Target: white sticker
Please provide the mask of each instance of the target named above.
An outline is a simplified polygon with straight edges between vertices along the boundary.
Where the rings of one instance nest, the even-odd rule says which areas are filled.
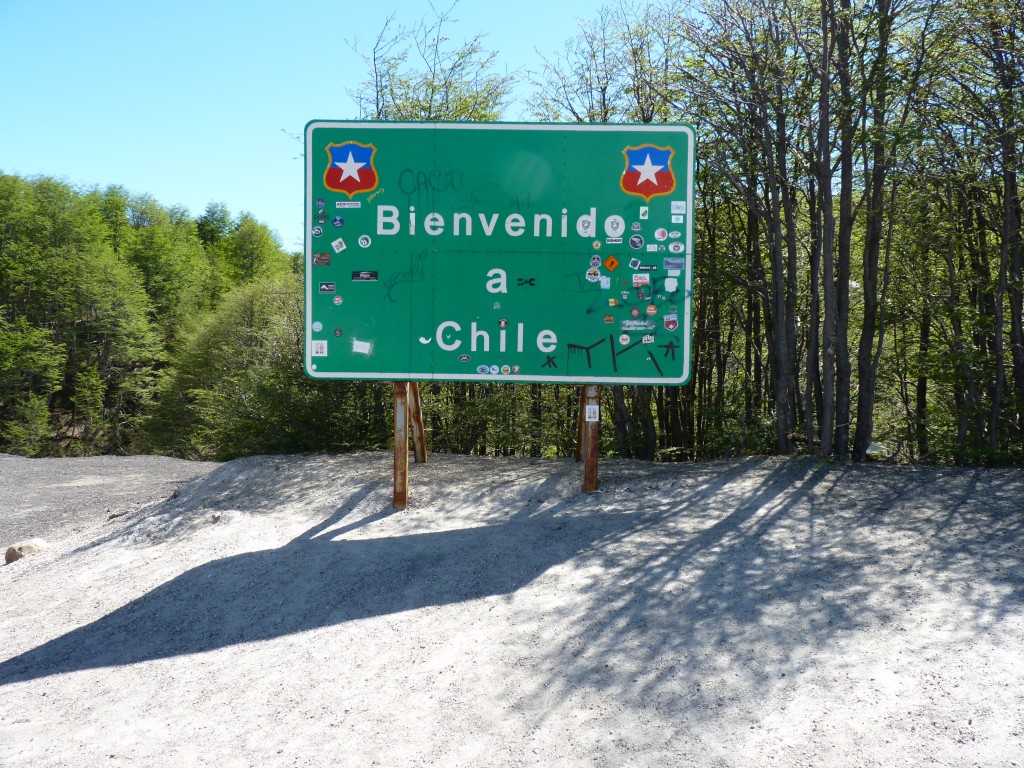
[[[649,217],[649,206],[641,206],[639,210],[639,216],[640,220],[647,220]]]
[[[600,407],[597,405],[591,405],[589,404],[585,406],[585,421],[590,423],[599,422],[600,420]]]
[[[678,280],[675,278],[665,278],[665,289],[668,293],[672,293],[676,291],[678,287]]]
[[[685,215],[687,212],[687,206],[686,201],[671,201],[671,214]]]
[[[600,281],[600,286],[602,290],[607,290],[611,288],[611,280],[610,276],[602,275]]]
[[[372,343],[353,339],[352,344],[352,352],[356,354],[361,354],[370,355],[372,352]]]
[[[322,331],[323,327],[322,323],[318,321],[317,321],[312,324],[312,329],[314,332],[318,332]]]
[[[343,239],[339,237],[331,243],[332,247],[336,253],[340,253],[346,249],[346,245]]]
[[[328,352],[327,340],[313,340],[311,343],[311,356],[318,357],[327,356]]]

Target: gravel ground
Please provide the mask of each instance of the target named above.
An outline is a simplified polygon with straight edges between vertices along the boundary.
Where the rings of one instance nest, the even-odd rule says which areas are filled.
[[[569,461],[434,456],[411,468],[410,509],[392,511],[390,455],[252,457],[215,465],[152,457],[33,460],[0,456],[0,545],[39,535],[50,547],[0,569],[0,765],[5,766],[1024,766],[1024,471],[851,465],[762,458],[675,466],[604,460],[598,493],[581,494],[582,469]]]

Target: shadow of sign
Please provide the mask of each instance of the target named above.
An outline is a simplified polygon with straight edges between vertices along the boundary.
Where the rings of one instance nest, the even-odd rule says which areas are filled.
[[[195,567],[102,618],[0,664],[0,685],[85,669],[121,665],[202,652],[366,618],[512,593],[603,536],[623,532],[637,519],[632,515],[589,516],[585,519],[555,516],[552,512],[539,516],[517,516],[503,524],[374,539],[332,540],[338,531],[317,535],[328,523],[321,524],[281,548],[234,555]]]

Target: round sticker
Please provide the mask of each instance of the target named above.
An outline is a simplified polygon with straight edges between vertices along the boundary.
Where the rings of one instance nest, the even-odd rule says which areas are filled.
[[[683,243],[679,242],[674,242],[669,244],[669,251],[674,254],[679,254],[683,253],[685,249]]]
[[[320,226],[315,226],[312,230],[312,232],[313,236],[318,237],[322,235],[323,233],[323,228]]]
[[[655,237],[659,242],[668,239],[668,231],[663,228],[658,228],[655,232]]]
[[[498,374],[500,370],[498,365],[493,365],[489,367],[489,371],[492,375],[494,374]]]
[[[343,302],[343,297],[339,296],[335,296],[333,300],[334,304],[337,305],[341,305]]]
[[[483,375],[487,374],[489,371],[489,367],[486,365],[479,365],[477,369],[477,373]]]
[[[321,322],[317,321],[312,324],[312,330],[315,332],[320,332],[323,328],[323,326]]]
[[[587,281],[594,283],[598,282],[601,277],[600,270],[593,267],[587,270],[586,277]]]
[[[344,225],[344,220],[342,216],[337,216],[332,219],[332,226],[339,228]]]
[[[643,237],[640,235],[634,235],[630,237],[629,242],[630,247],[634,249],[639,249],[643,247],[645,242]]]
[[[501,367],[501,372],[503,375],[507,375],[511,373],[511,368],[510,366],[506,364]]]
[[[625,345],[629,344],[630,340],[629,335],[624,333],[620,335],[619,340],[620,344]]]
[[[342,329],[339,328],[334,330],[334,334],[336,337],[340,337],[344,334],[343,333]]]
[[[361,235],[358,239],[358,243],[361,247],[366,248],[371,245],[371,238],[367,235]]]

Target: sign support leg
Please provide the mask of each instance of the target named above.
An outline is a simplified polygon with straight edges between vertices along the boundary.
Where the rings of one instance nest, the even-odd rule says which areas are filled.
[[[575,455],[576,462],[578,463],[582,460],[583,456],[584,424],[585,408],[585,386],[581,385],[578,392],[579,400],[578,423],[576,440]]]
[[[396,381],[394,385],[394,465],[393,506],[397,511],[407,508],[408,492],[409,438],[409,424],[408,383]]]
[[[418,382],[410,382],[408,391],[409,419],[411,426],[415,463],[426,463],[426,450],[419,385]]]
[[[584,480],[583,489],[584,493],[590,493],[596,491],[599,485],[598,476],[599,435],[600,419],[600,387],[596,385],[587,385],[581,388],[581,405],[582,448],[584,459]]]

